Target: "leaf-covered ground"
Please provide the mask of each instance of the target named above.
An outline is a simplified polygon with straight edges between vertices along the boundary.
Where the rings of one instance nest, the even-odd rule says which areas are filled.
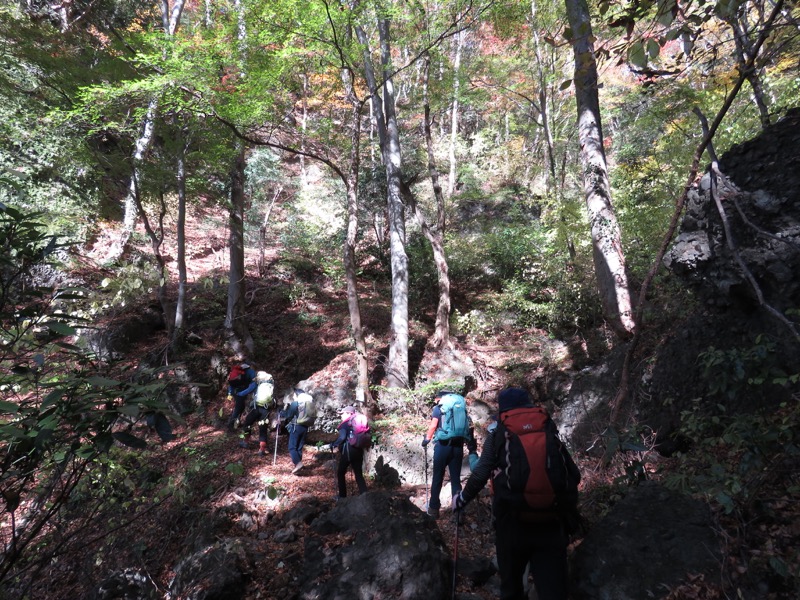
[[[62,544],[55,560],[42,568],[31,596],[58,599],[90,597],[92,585],[120,567],[143,567],[162,590],[166,590],[172,574],[168,568],[202,532],[207,518],[237,502],[257,509],[260,516],[253,524],[232,523],[232,534],[246,534],[257,540],[271,575],[253,578],[253,598],[273,598],[282,585],[290,585],[291,575],[282,565],[284,557],[302,551],[302,539],[278,545],[259,535],[269,528],[271,516],[310,495],[332,503],[335,493],[334,456],[314,449],[316,442],[328,442],[335,436],[316,431],[311,432],[302,472],[292,476],[285,435],[279,436],[276,454],[274,431],[270,436],[268,456],[258,457],[253,440],[248,449],[239,448],[240,434],[226,431],[218,414],[226,412],[224,385],[205,394],[204,406],[174,425],[177,439],[164,445],[142,425],[134,432],[147,437],[152,449],[118,458],[135,466],[136,478],[116,479],[113,470],[97,483],[111,501],[99,514],[86,514],[78,504],[65,518],[62,537],[55,536],[50,543]],[[263,261],[258,252],[248,254],[248,320],[259,350],[251,361],[275,376],[278,395],[300,380],[329,368],[332,358],[350,349],[345,293],[310,264],[289,262],[274,244],[264,250]],[[753,527],[735,515],[718,514],[720,532],[727,554],[721,569],[730,589],[758,590],[765,577],[778,577],[776,557],[797,557],[800,516],[795,494],[789,494],[781,475],[796,477],[796,465],[780,464],[765,475],[760,495],[753,500],[776,515],[771,521],[762,519]],[[185,355],[168,358],[185,362],[193,373],[207,372],[212,356],[226,353],[221,334],[225,308],[227,257],[224,215],[217,210],[195,214],[187,229],[190,291],[187,331],[197,335],[202,343],[186,346]],[[508,378],[509,367],[538,376],[585,366],[608,351],[610,343],[603,331],[570,341],[571,352],[545,358],[540,341],[548,338],[542,332],[508,329],[489,338],[463,337],[458,341],[474,360],[479,377],[477,394],[489,400]],[[616,458],[604,469],[599,456],[578,454],[583,473],[584,511],[590,526],[625,489],[614,487],[632,465],[628,459]],[[375,379],[379,378],[390,312],[386,279],[362,280],[362,307]],[[494,553],[488,497],[474,504],[459,531],[458,559],[491,558]],[[123,362],[160,361],[167,345],[164,331],[155,330],[128,342]],[[114,232],[105,230],[86,251],[83,277],[98,282],[111,273],[92,261],[101,257]],[[687,575],[686,584],[665,594],[669,599],[726,597],[718,587]],[[138,322],[142,311],[153,310],[154,298],[143,296],[133,303],[108,315],[105,325],[112,328]],[[650,453],[641,457],[650,477],[659,479],[673,470],[677,462]],[[412,322],[412,336],[421,348],[433,322],[431,306]],[[445,510],[438,522],[451,554],[455,554],[455,527]],[[424,504],[424,486],[400,488],[421,508]],[[458,592],[491,598],[490,588],[474,590],[461,578]],[[158,495],[167,482],[172,492],[168,497]],[[174,258],[176,252],[166,243],[165,254]],[[297,264],[304,264],[307,271],[296,271]],[[270,489],[277,491],[276,500],[270,499]]]

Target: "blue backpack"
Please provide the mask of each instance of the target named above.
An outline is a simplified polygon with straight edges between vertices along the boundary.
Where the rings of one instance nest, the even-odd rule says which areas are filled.
[[[463,396],[453,393],[449,393],[441,398],[439,405],[442,415],[440,421],[440,426],[436,433],[435,438],[438,440],[446,440],[454,438],[466,438],[469,434],[469,422],[466,409],[466,402]]]

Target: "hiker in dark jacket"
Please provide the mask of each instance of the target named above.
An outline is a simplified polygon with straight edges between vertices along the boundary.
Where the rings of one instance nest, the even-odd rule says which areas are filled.
[[[557,512],[532,512],[516,509],[495,494],[493,504],[493,515],[497,560],[501,586],[501,600],[523,600],[527,598],[524,589],[524,573],[529,563],[539,600],[567,600],[567,556],[568,536],[561,518]],[[505,441],[499,427],[487,434],[480,458],[461,492],[453,497],[453,510],[458,512],[479,493],[496,470],[504,466],[501,456]],[[507,388],[498,395],[499,412],[501,416],[504,412],[517,408],[534,406],[528,391],[518,388]],[[579,479],[577,468],[569,457],[570,462]]]
[[[313,400],[312,396],[300,388],[295,388],[293,394],[293,400],[279,414],[280,420],[285,423],[289,432],[288,449],[293,465],[292,474],[298,474],[303,467],[302,456],[305,440],[308,430],[313,421],[313,418],[304,423],[298,422],[301,418],[301,403],[311,402],[313,405]]]
[[[352,428],[352,420],[356,413],[354,406],[348,406],[342,409],[342,421],[338,427],[338,438],[328,446],[332,452],[336,448],[340,448],[340,454],[337,471],[338,498],[343,498],[347,496],[346,475],[348,468],[352,468],[359,491],[359,495],[367,492],[367,487],[363,473],[364,450],[349,444]]]
[[[241,362],[237,367],[243,372],[241,376],[234,381],[229,380],[228,389],[228,401],[233,400],[234,404],[234,408],[227,423],[228,429],[232,431],[238,424],[240,416],[244,413],[248,397],[257,388],[256,375],[255,371],[247,362]]]

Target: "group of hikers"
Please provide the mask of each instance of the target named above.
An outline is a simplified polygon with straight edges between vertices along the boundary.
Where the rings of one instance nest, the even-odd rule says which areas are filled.
[[[240,443],[240,447],[249,448],[248,441],[254,424],[258,424],[259,447],[258,456],[266,456],[268,438],[271,427],[269,412],[273,405],[274,381],[271,375],[263,371],[256,372],[247,362],[237,362],[231,369],[228,380],[228,400],[233,402],[233,409],[227,423],[228,430],[233,431],[238,427],[242,429],[244,438]],[[364,451],[372,445],[367,417],[357,412],[353,406],[346,406],[341,411],[342,420],[338,426],[338,438],[328,445],[330,451],[339,450],[337,474],[338,497],[342,498],[347,496],[346,475],[349,468],[353,471],[360,494],[367,491],[363,470]],[[303,468],[302,456],[308,430],[316,421],[316,411],[312,395],[300,388],[295,388],[283,409],[279,411],[276,426],[276,452],[277,448],[277,437],[280,427],[285,426],[289,434],[288,451],[293,464],[292,474],[298,474]],[[248,400],[251,396],[250,411],[246,412]]]
[[[493,520],[501,600],[522,600],[526,598],[525,581],[528,568],[540,600],[565,600],[568,594],[567,553],[569,538],[581,522],[577,507],[580,472],[558,434],[556,426],[543,407],[536,405],[528,390],[511,386],[497,393],[498,411],[488,426],[480,455],[464,397],[452,391],[439,391],[422,442],[425,455],[425,479],[427,488],[428,470],[428,446],[433,445],[433,471],[426,511],[432,518],[439,518],[445,473],[449,472],[452,514],[457,528],[463,521],[465,507],[491,482]],[[258,422],[260,456],[265,454],[269,429],[268,415],[274,384],[270,374],[255,371],[245,362],[233,368],[228,393],[235,406],[227,424],[232,431],[243,416],[248,395],[254,394],[250,411],[241,422],[245,437],[241,444],[246,447],[250,428]],[[371,439],[367,418],[350,405],[342,409],[337,438],[327,448],[340,450],[337,472],[338,499],[347,496],[346,475],[350,468],[353,472],[360,495],[367,491],[363,470],[364,453],[370,447]],[[307,432],[316,415],[311,395],[301,389],[295,389],[288,404],[278,414],[277,428],[284,424],[289,432],[289,451],[296,475],[303,467],[302,452]],[[462,487],[461,475],[465,447],[468,453],[471,474]]]

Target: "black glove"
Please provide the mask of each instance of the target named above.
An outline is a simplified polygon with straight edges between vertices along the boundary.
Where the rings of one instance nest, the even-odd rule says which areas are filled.
[[[423,448],[424,447],[428,447],[427,446],[430,442],[431,441],[424,436],[421,444]]]
[[[452,509],[455,513],[464,509],[467,503],[463,497],[463,491],[458,494],[453,496],[452,501]]]

